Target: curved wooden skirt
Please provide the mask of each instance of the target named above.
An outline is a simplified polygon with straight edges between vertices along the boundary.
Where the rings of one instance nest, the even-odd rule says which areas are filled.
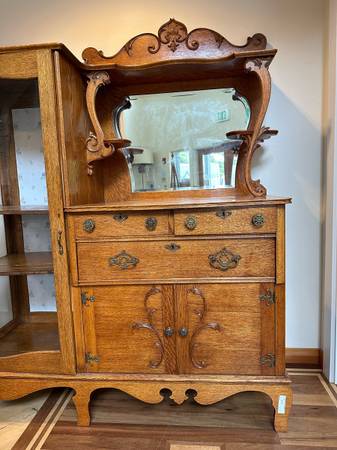
[[[76,392],[73,398],[77,412],[77,421],[79,426],[90,426],[89,404],[91,395],[95,390],[103,388],[112,388],[120,390],[144,402],[153,404],[160,403],[163,399],[161,392],[164,389],[171,391],[170,398],[174,400],[177,404],[181,404],[188,399],[188,390],[195,391],[194,401],[202,405],[208,405],[222,400],[238,393],[252,391],[264,393],[270,397],[275,411],[274,418],[274,425],[275,431],[282,432],[287,431],[288,419],[292,403],[292,391],[288,377],[266,377],[210,376],[204,377],[182,376],[112,375],[76,375],[72,376],[62,375],[56,376],[46,375],[2,373],[0,377],[0,400],[9,400],[16,399],[40,390],[59,387],[71,388]]]

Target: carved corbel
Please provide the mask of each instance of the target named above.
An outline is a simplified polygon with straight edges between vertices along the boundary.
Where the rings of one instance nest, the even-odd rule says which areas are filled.
[[[97,160],[105,158],[113,154],[115,150],[114,145],[110,142],[104,142],[104,133],[98,119],[96,111],[95,103],[97,92],[100,87],[110,83],[110,79],[109,74],[105,71],[97,71],[88,73],[88,82],[86,94],[86,100],[88,112],[95,132],[90,132],[86,142],[88,170],[88,174],[91,175],[93,171],[92,163]]]
[[[233,139],[241,140],[237,168],[237,186],[244,193],[253,195],[255,197],[261,197],[265,196],[267,192],[265,187],[261,184],[260,180],[253,180],[251,176],[251,171],[252,159],[255,152],[261,145],[263,141],[278,133],[278,130],[272,130],[268,127],[263,126],[263,122],[270,99],[271,87],[270,75],[268,69],[272,60],[272,56],[266,56],[262,58],[257,58],[247,59],[245,63],[245,72],[254,74],[257,78],[260,93],[258,105],[251,111],[252,115],[248,130],[234,131],[227,133],[227,137]]]

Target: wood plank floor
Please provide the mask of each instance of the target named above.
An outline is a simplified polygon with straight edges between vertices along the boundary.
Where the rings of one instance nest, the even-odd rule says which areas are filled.
[[[177,406],[167,398],[160,405],[149,405],[132,398],[121,392],[112,390],[102,390],[95,393],[91,403],[92,419],[92,426],[88,428],[80,428],[76,426],[76,417],[70,394],[64,395],[63,401],[49,413],[49,419],[44,421],[35,434],[29,426],[14,449],[75,450],[80,449],[147,450],[301,450],[313,448],[317,450],[330,449],[337,449],[337,401],[320,374],[307,372],[302,373],[290,374],[293,381],[294,403],[290,420],[288,433],[274,433],[272,425],[273,410],[269,399],[262,394],[252,393],[243,393],[210,406],[199,406],[191,399],[181,406]]]

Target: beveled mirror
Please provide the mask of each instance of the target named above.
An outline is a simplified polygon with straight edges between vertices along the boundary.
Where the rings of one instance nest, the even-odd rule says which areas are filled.
[[[241,96],[232,88],[222,88],[193,91],[162,93],[158,94],[136,95],[130,97],[130,108],[124,110],[120,118],[120,126],[122,137],[128,138],[133,143],[127,149],[132,186],[132,191],[181,190],[208,188],[235,188],[235,174],[237,158],[240,141],[226,138],[226,133],[232,130],[246,130],[250,117],[250,109],[247,100]]]

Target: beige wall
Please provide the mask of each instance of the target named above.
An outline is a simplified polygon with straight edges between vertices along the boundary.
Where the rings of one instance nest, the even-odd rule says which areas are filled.
[[[223,0],[165,1],[152,0],[147,2],[131,0],[124,2],[102,0],[96,3],[76,0],[60,0],[51,2],[47,0],[1,0],[0,43],[4,45],[52,41],[63,41],[78,57],[85,46],[93,46],[103,50],[107,55],[115,52],[133,35],[146,31],[156,32],[158,27],[171,16],[186,23],[189,28],[203,26],[215,29],[235,43],[243,43],[246,36],[259,32],[265,33],[271,45],[278,48],[279,52],[271,67],[273,82],[272,100],[266,121],[266,125],[280,129],[279,136],[269,141],[255,161],[255,171],[272,194],[293,196],[293,205],[288,207],[287,228],[287,345],[291,347],[319,347],[321,257],[320,253],[321,211],[321,153],[323,52],[324,0]]]

